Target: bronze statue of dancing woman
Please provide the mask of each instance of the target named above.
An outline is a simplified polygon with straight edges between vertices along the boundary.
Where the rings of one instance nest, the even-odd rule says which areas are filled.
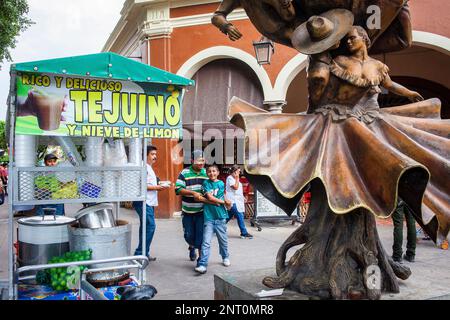
[[[338,299],[380,298],[382,292],[399,292],[397,277],[405,279],[410,275],[409,269],[392,261],[382,247],[376,228],[375,216],[387,218],[394,212],[398,197],[402,198],[412,210],[417,221],[434,240],[448,235],[450,226],[450,187],[447,180],[450,175],[450,121],[440,119],[440,103],[438,99],[423,100],[420,94],[393,82],[389,76],[389,68],[381,62],[368,56],[370,40],[364,28],[353,26],[352,13],[344,9],[336,9],[312,18],[296,29],[292,37],[294,46],[301,52],[311,55],[308,77],[310,97],[310,106],[307,114],[274,114],[252,111],[252,107],[235,98],[230,104],[231,122],[245,130],[247,142],[256,139],[260,129],[278,130],[280,136],[278,162],[268,164],[258,158],[258,154],[247,154],[245,169],[250,182],[270,200],[288,212],[293,211],[307,186],[311,185],[311,206],[304,224],[287,239],[278,252],[276,265],[277,277],[266,277],[263,282],[271,288],[289,287],[307,295]],[[381,87],[410,99],[413,103],[403,106],[380,109],[376,99]],[[335,47],[344,36],[349,54],[333,58],[327,51]],[[285,259],[289,248],[304,244],[295,252],[286,265]],[[260,149],[260,154],[267,154],[271,146],[267,144]]]

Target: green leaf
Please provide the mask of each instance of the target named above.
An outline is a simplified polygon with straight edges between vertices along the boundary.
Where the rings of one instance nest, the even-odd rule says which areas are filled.
[[[0,65],[5,60],[12,61],[9,49],[15,48],[17,41],[16,39],[20,33],[26,30],[30,25],[34,24],[26,15],[28,14],[29,8],[26,0],[1,0],[0,4]]]

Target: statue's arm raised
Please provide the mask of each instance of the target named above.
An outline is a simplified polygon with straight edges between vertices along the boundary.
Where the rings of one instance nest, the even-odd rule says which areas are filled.
[[[395,94],[406,97],[411,101],[414,102],[423,101],[424,99],[418,92],[412,91],[401,85],[391,80],[390,76],[388,75],[387,74],[384,80],[381,85],[387,90]]]
[[[228,36],[230,40],[235,41],[241,38],[242,35],[238,29],[226,19],[227,15],[240,6],[239,0],[223,0],[211,19],[212,24],[216,26],[219,30]]]

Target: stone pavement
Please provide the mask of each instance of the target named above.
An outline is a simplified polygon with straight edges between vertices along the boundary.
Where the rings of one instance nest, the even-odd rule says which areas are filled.
[[[195,262],[189,261],[187,246],[184,240],[180,216],[172,219],[156,221],[157,227],[150,254],[157,257],[156,262],[151,262],[147,270],[147,283],[154,285],[158,291],[155,299],[172,300],[185,299],[202,300],[214,298],[214,274],[225,273],[249,275],[263,269],[274,268],[276,253],[281,244],[294,230],[299,225],[293,226],[289,223],[277,225],[264,224],[261,233],[248,225],[249,232],[254,235],[254,239],[240,239],[236,221],[229,222],[228,229],[231,266],[227,268],[221,265],[221,259],[218,253],[217,241],[213,239],[212,248],[208,271],[205,275],[199,275],[194,272]],[[439,249],[430,241],[420,241],[417,246],[416,263],[408,264],[412,270],[412,276],[406,281],[400,280],[401,293],[397,295],[384,295],[382,299],[418,299],[443,298],[450,299],[450,252]],[[7,203],[0,207],[0,281],[7,279],[7,232]],[[383,220],[378,225],[379,233],[387,252],[391,254],[392,240],[392,225],[389,220]],[[136,247],[139,221],[134,211],[121,208],[121,218],[132,223],[133,231],[132,248]],[[68,205],[66,210],[68,216],[73,216],[80,206],[74,205]]]

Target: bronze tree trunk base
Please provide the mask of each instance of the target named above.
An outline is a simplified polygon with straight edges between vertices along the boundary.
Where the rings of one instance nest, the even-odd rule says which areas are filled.
[[[267,286],[273,288],[289,288],[304,294],[325,299],[380,299],[382,292],[399,293],[399,286],[396,277],[407,279],[411,273],[409,268],[394,262],[385,252],[380,241],[377,230],[374,215],[364,209],[358,209],[352,214],[339,215],[332,212],[329,207],[324,187],[319,180],[314,180],[311,187],[312,199],[310,208],[305,223],[292,233],[279,249],[276,262],[276,269],[278,277],[265,277],[263,283]],[[291,247],[304,244],[302,248],[298,249],[286,265],[285,261],[287,252]],[[370,273],[377,268],[372,266],[377,266],[381,275],[378,286]]]

